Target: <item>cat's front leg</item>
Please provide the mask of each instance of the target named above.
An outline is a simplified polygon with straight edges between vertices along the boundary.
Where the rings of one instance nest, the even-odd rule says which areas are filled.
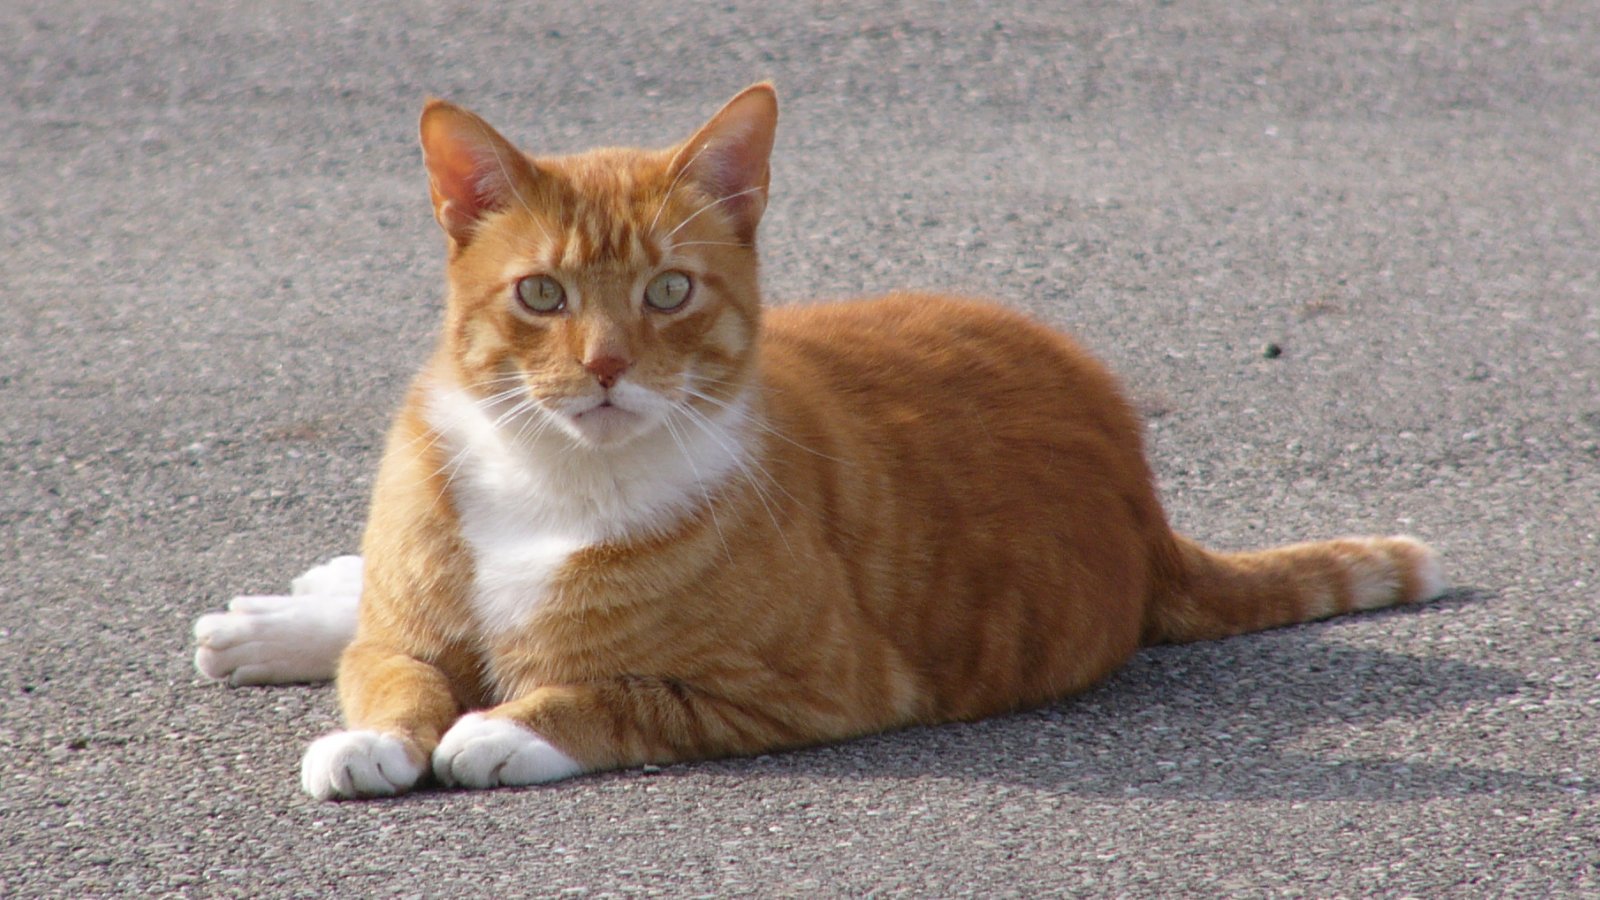
[[[348,728],[320,737],[309,746],[301,762],[301,784],[305,791],[318,799],[353,799],[401,794],[413,788],[427,769],[427,762],[445,728],[458,716],[464,704],[458,695],[459,685],[437,665],[386,646],[358,641],[347,649],[341,662],[339,690]]]

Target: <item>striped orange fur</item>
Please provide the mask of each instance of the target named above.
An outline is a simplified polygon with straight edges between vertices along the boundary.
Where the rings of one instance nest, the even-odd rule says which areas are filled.
[[[755,244],[778,108],[770,86],[752,86],[684,143],[659,151],[605,149],[559,159],[525,156],[470,112],[433,100],[421,126],[437,219],[449,238],[449,300],[438,350],[413,387],[389,438],[365,538],[366,575],[358,633],[341,661],[337,682],[348,730],[319,741],[305,759],[306,788],[323,797],[406,791],[430,768],[443,783],[475,786],[537,782],[588,771],[789,748],[921,723],[970,719],[1046,702],[1086,688],[1150,643],[1206,639],[1430,597],[1442,588],[1432,551],[1408,537],[1347,539],[1237,555],[1214,554],[1169,530],[1142,452],[1141,424],[1108,372],[1064,335],[993,304],[921,293],[762,311]]]

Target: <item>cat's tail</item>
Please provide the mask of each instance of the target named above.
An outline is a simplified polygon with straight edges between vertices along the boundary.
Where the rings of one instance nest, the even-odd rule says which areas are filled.
[[[1433,599],[1447,587],[1434,550],[1412,537],[1361,537],[1295,544],[1250,553],[1216,553],[1178,535],[1179,571],[1151,606],[1145,630],[1146,644],[1175,643],[1218,638],[1360,611]]]

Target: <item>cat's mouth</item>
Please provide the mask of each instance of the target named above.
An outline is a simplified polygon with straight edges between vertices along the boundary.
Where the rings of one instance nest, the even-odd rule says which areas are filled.
[[[606,415],[618,413],[632,415],[633,413],[614,402],[611,396],[607,396],[588,408],[575,414],[574,419],[581,419],[589,416],[600,415]]]
[[[576,430],[583,439],[595,445],[608,445],[622,442],[637,435],[643,417],[638,413],[621,406],[612,397],[606,396],[586,409],[572,414],[571,418]]]

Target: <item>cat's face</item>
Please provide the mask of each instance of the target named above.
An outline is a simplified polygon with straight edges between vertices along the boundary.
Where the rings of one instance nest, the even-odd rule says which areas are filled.
[[[770,89],[760,85],[742,94],[683,145],[659,151],[601,150],[565,158],[525,158],[472,114],[436,101],[424,113],[422,131],[438,219],[451,239],[450,302],[444,345],[461,384],[521,439],[536,440],[552,429],[587,448],[622,445],[651,432],[694,426],[697,417],[715,416],[736,397],[752,366],[760,321],[755,232],[764,203],[775,106]]]

